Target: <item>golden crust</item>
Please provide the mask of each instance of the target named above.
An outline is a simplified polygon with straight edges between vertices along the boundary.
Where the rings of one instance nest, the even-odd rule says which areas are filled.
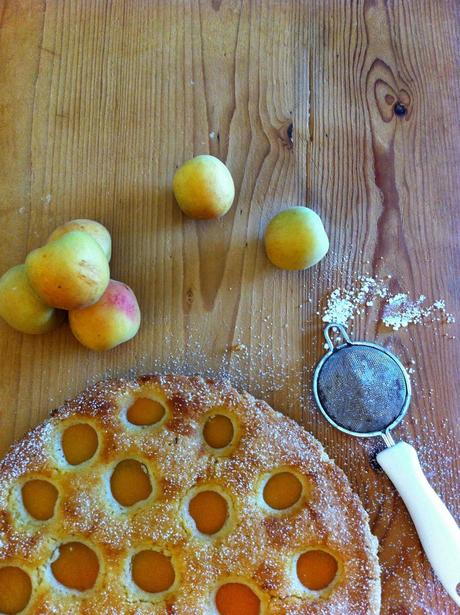
[[[239,393],[228,384],[193,377],[149,375],[130,380],[121,379],[101,382],[53,412],[49,418],[12,447],[0,465],[0,565],[18,565],[30,574],[34,590],[25,614],[141,615],[146,614],[199,615],[216,613],[213,597],[220,582],[237,578],[249,581],[261,597],[262,613],[277,615],[330,614],[370,615],[380,611],[380,572],[377,556],[377,541],[369,531],[368,518],[357,496],[352,493],[345,475],[327,456],[320,443],[296,423],[246,393]],[[94,589],[77,595],[60,587],[53,579],[48,566],[59,543],[71,539],[89,543],[99,556],[100,572]],[[233,509],[227,531],[207,540],[192,530],[186,519],[184,503],[192,487],[213,484],[229,495]],[[172,555],[178,582],[159,599],[136,589],[129,575],[129,559],[133,552],[150,544]],[[150,471],[154,486],[151,497],[125,512],[111,498],[108,475],[116,462],[127,457],[140,459]],[[327,549],[339,559],[339,575],[332,587],[318,596],[302,588],[295,576],[295,557],[305,549],[317,546]],[[281,515],[267,509],[261,496],[264,475],[279,468],[290,468],[305,484],[302,503]],[[60,489],[55,515],[48,522],[32,522],[22,508],[18,497],[21,481],[34,476],[47,478]],[[59,435],[64,427],[83,418],[98,431],[99,447],[93,459],[77,467],[68,467],[59,448]],[[214,455],[202,440],[202,426],[205,414],[216,406],[224,406],[235,419],[237,444],[225,455]],[[151,397],[163,402],[168,410],[162,426],[136,427],[125,421],[126,407],[138,396]]]

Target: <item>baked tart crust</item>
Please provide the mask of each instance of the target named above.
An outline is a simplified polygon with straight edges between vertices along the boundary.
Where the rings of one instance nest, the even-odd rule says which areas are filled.
[[[218,614],[216,597],[223,584],[247,584],[262,615],[340,614],[369,615],[380,611],[380,571],[377,556],[377,540],[371,534],[366,513],[343,473],[328,457],[320,443],[295,422],[245,392],[239,393],[229,384],[199,377],[145,375],[132,379],[117,379],[100,382],[53,412],[50,417],[15,444],[0,464],[0,580],[2,568],[17,567],[30,577],[31,594],[23,613],[133,615],[152,614],[189,615]],[[22,487],[31,480],[49,481],[58,491],[50,518],[36,519],[26,510]],[[306,588],[299,577],[299,557],[310,550],[320,550],[327,565],[332,561],[334,576],[325,587]],[[166,589],[154,579],[138,585],[133,578],[134,557],[145,550],[159,553],[147,556],[166,564]],[[71,565],[59,573],[59,557],[73,548],[66,543],[86,545],[98,559],[92,570],[93,555],[81,547],[87,557],[84,574],[77,573]],[[203,492],[212,492],[209,502],[215,501],[226,516],[200,526],[191,513],[209,508],[204,497],[191,506],[192,498]],[[159,421],[144,426],[141,412],[134,423],[129,421],[129,409],[137,399],[154,400]],[[69,463],[63,446],[65,429],[82,423],[95,429],[97,440],[87,427],[75,429],[81,440],[81,450],[67,454],[76,464]],[[207,422],[218,414],[228,418],[220,421],[227,431],[218,449],[204,440],[210,428]],[[283,472],[291,475],[285,489],[276,491],[276,480],[266,486],[272,476]],[[36,513],[36,502],[29,510],[43,517],[49,516],[50,506]],[[75,588],[61,584],[69,576]],[[215,446],[220,438],[207,436]],[[120,489],[128,489],[129,493],[119,496]],[[86,431],[91,437],[85,445]]]

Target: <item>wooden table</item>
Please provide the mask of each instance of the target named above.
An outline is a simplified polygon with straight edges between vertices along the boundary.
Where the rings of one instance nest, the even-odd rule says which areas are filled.
[[[363,273],[392,276],[392,289],[445,298],[451,311],[458,310],[458,247],[459,141],[459,9],[454,0],[296,1],[0,0],[0,262],[2,271],[22,261],[29,250],[43,243],[55,226],[74,217],[94,217],[108,226],[114,238],[112,276],[130,283],[138,296],[144,317],[136,340],[100,355],[79,346],[65,326],[44,337],[24,337],[0,322],[0,452],[69,396],[104,375],[161,369],[225,375],[296,419],[319,438],[348,475],[371,515],[372,528],[380,539],[384,613],[456,613],[455,608],[431,573],[404,506],[361,442],[332,430],[309,402],[311,369],[323,351],[319,305],[327,292]],[[405,360],[416,358],[412,411],[397,435],[416,443],[429,478],[455,514],[459,515],[458,413],[460,352],[453,325],[416,326],[396,333],[380,328],[365,314],[355,323],[354,334],[383,341]],[[331,241],[331,254],[318,266],[302,273],[277,270],[267,262],[261,240],[266,223],[276,211],[295,204],[310,204],[324,219]],[[233,209],[220,221],[198,222],[183,218],[171,194],[171,181],[176,167],[195,154],[209,152],[225,161],[234,176],[237,194]],[[397,101],[405,105],[406,115],[394,114]]]

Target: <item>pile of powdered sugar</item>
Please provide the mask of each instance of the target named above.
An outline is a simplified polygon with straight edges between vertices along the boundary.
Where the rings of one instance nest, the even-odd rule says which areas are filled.
[[[328,295],[322,317],[323,322],[336,323],[348,326],[357,315],[364,313],[367,307],[373,306],[376,302],[380,302],[379,320],[386,326],[394,330],[398,330],[412,324],[417,324],[436,321],[449,324],[455,322],[454,316],[447,311],[444,299],[439,299],[431,304],[426,305],[426,297],[422,294],[416,299],[412,299],[408,293],[392,293],[389,287],[390,275],[383,279],[362,275],[345,288],[337,288]]]
[[[453,315],[447,312],[445,302],[442,298],[429,305],[425,305],[426,297],[421,294],[418,299],[413,300],[405,293],[399,293],[388,298],[383,310],[382,322],[387,326],[397,330],[402,327],[406,327],[410,324],[416,324],[429,321],[433,321],[449,323],[455,322]]]

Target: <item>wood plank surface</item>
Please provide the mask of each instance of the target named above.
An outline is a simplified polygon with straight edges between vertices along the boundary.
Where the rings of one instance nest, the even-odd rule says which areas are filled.
[[[137,293],[144,318],[139,335],[131,342],[107,353],[95,354],[78,345],[66,326],[44,337],[23,336],[0,323],[0,453],[62,401],[103,376],[137,371],[168,370],[223,375],[295,418],[320,439],[346,473],[371,516],[372,529],[380,539],[384,614],[448,614],[458,612],[430,571],[403,503],[372,459],[373,446],[336,432],[319,416],[310,399],[311,368],[322,354],[320,304],[328,292],[361,274],[392,275],[392,290],[445,298],[451,313],[459,310],[458,196],[460,189],[458,163],[460,152],[459,7],[455,0],[306,0],[302,1],[172,0],[0,0],[0,272],[18,263],[60,223],[79,216],[99,219],[113,235],[112,277],[126,281]],[[457,325],[418,326],[395,332],[378,328],[369,313],[355,322],[354,335],[384,342],[407,362],[414,359],[414,397],[409,417],[395,435],[415,443],[431,481],[458,519],[460,514],[458,445],[459,351]],[[261,238],[268,219],[284,207],[309,203],[323,217],[331,242],[331,252],[319,266],[301,273],[276,270],[266,259]],[[183,218],[170,190],[173,173],[183,161],[199,153],[212,153],[227,163],[236,183],[236,202],[229,213],[219,221],[198,222]],[[394,115],[396,101],[406,104],[406,116]]]

